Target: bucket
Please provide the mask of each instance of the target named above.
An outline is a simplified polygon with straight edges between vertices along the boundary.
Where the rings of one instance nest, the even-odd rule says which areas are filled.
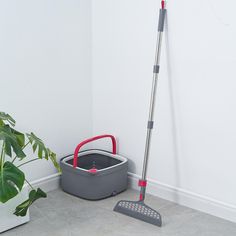
[[[61,184],[62,189],[66,192],[79,197],[90,200],[95,200],[102,199],[108,197],[113,196],[127,189],[128,178],[127,174],[128,170],[128,160],[124,157],[117,154],[116,147],[116,138],[112,135],[101,135],[85,140],[77,145],[73,155],[69,155],[61,159],[60,163],[62,171]],[[81,147],[88,143],[103,138],[110,138],[112,142],[112,152],[107,151],[98,149],[92,149],[80,152]]]

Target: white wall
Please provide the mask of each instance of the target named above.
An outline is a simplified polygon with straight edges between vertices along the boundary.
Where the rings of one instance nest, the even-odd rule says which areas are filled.
[[[211,207],[229,207],[236,221],[236,196],[235,179],[236,151],[235,147],[236,133],[236,114],[235,110],[236,100],[235,90],[236,86],[235,74],[236,46],[236,24],[234,11],[236,4],[232,1],[226,1],[223,5],[228,6],[222,8],[222,0],[214,1],[169,1],[168,8],[168,21],[165,34],[161,62],[161,68],[156,107],[155,121],[148,174],[152,182],[160,186],[166,186],[177,193],[182,192],[207,200],[217,205]],[[93,76],[93,134],[108,133],[115,134],[119,139],[119,153],[131,159],[130,172],[141,174],[151,84],[158,15],[159,1],[128,0],[95,0],[92,6],[92,22]],[[224,217],[224,213],[215,213]]]
[[[33,131],[47,143],[49,147],[57,153],[59,157],[72,152],[79,141],[91,135],[91,126],[92,122],[91,109],[91,70],[90,66],[91,54],[91,5],[89,0],[60,0],[56,1],[48,0],[6,0],[0,2],[0,78],[1,83],[0,88],[0,110],[7,112],[16,119],[18,130]],[[30,180],[36,180],[54,173],[55,171],[51,164],[46,162],[35,163],[24,168],[27,172]]]
[[[141,175],[152,73],[157,26],[159,1],[123,0],[97,0],[93,1],[83,0],[64,0],[56,1],[48,0],[0,1],[0,66],[1,90],[0,94],[1,110],[8,112],[17,120],[17,128],[36,132],[60,157],[71,152],[79,141],[94,134],[114,133],[119,139],[119,152],[130,159],[130,172]],[[236,86],[234,67],[236,48],[235,44],[236,32],[234,15],[235,2],[225,1],[226,8],[222,10],[222,0],[213,1],[170,1],[168,5],[168,24],[166,28],[162,53],[160,78],[158,88],[154,129],[148,174],[154,187],[147,190],[161,195],[161,187],[178,194],[185,193],[188,199],[179,202],[194,207],[191,197],[206,200],[206,204],[216,208],[216,215],[225,216],[224,208],[236,216],[235,163],[236,113],[234,109],[236,100],[234,91]],[[33,164],[25,169],[30,180],[36,180],[56,172],[48,162],[39,165]],[[94,145],[110,148],[106,141]],[[196,208],[208,211],[203,207],[196,204]]]

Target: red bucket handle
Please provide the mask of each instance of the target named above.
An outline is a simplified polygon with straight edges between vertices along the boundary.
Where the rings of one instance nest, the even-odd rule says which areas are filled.
[[[104,138],[111,138],[112,142],[112,153],[115,154],[117,153],[116,146],[116,140],[114,136],[112,135],[104,134],[106,135],[101,135],[93,137],[89,139],[85,140],[78,144],[74,152],[73,167],[76,168],[77,166],[78,154],[80,150],[81,147],[86,144],[93,141]]]

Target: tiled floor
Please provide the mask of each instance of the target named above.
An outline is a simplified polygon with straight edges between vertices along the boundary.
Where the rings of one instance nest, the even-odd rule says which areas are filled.
[[[59,190],[48,193],[48,199],[38,201],[31,209],[31,222],[11,230],[2,234],[2,236],[91,236],[133,236],[131,235],[140,236],[200,236],[236,236],[236,224],[181,206],[175,204],[159,198],[147,195],[146,204],[159,211],[163,218],[163,226],[160,228],[117,213],[112,210],[118,200],[124,199],[127,200],[136,200],[137,196],[137,191],[129,190],[114,197],[98,201],[88,201],[74,197]]]

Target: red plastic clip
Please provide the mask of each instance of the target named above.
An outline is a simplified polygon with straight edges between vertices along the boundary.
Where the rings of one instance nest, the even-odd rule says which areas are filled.
[[[88,172],[94,174],[98,173],[97,172],[97,169],[95,168],[91,168],[93,169],[89,169]]]
[[[138,185],[141,187],[146,187],[147,185],[147,181],[143,180],[139,180]]]

